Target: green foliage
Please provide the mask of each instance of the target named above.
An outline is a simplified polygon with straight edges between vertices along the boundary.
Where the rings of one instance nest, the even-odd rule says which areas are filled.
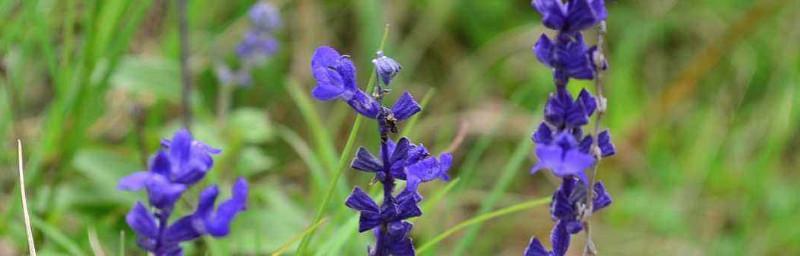
[[[358,216],[341,202],[354,184],[375,191],[368,178],[345,167],[357,145],[375,146],[375,123],[359,121],[341,105],[312,101],[309,93],[314,84],[308,69],[311,51],[322,43],[331,45],[354,57],[362,88],[371,80],[369,61],[380,46],[383,24],[390,23],[385,52],[405,66],[393,84],[392,98],[407,89],[421,99],[426,111],[400,127],[405,134],[439,152],[463,132],[464,142],[454,148],[455,161],[452,182],[423,185],[424,216],[414,219],[414,242],[427,255],[520,255],[531,235],[546,236],[551,226],[546,208],[537,198],[547,198],[558,181],[543,173],[531,176],[526,173],[535,160],[530,141],[531,125],[541,120],[541,106],[551,85],[549,71],[536,61],[529,48],[544,29],[537,25],[539,17],[525,1],[378,1],[270,1],[280,6],[285,26],[275,34],[281,43],[279,54],[254,70],[253,86],[233,89],[229,114],[217,121],[217,93],[221,92],[212,68],[219,61],[237,64],[232,50],[247,25],[246,12],[252,1],[189,0],[191,63],[196,88],[192,96],[196,137],[222,149],[207,182],[226,182],[237,176],[247,176],[253,189],[249,208],[234,224],[230,238],[205,239],[190,246],[189,255],[270,254],[282,248],[291,256],[305,237],[305,255],[362,255],[374,237],[357,232]],[[797,168],[800,163],[800,90],[800,52],[796,25],[800,7],[791,1],[739,1],[608,1],[610,14],[607,54],[611,67],[606,78],[609,111],[603,125],[612,130],[619,155],[601,163],[599,174],[614,197],[614,205],[593,219],[593,233],[602,255],[790,255],[800,254],[800,203]],[[145,195],[118,191],[115,182],[128,173],[145,168],[146,157],[159,147],[159,139],[175,130],[180,122],[180,89],[175,1],[0,0],[0,125],[0,134],[6,142],[0,163],[0,253],[22,254],[27,249],[15,174],[16,154],[10,143],[21,137],[26,147],[26,185],[37,247],[42,255],[84,255],[91,252],[89,230],[94,230],[105,253],[141,254],[123,218],[131,204]],[[573,89],[589,85],[579,81]]]

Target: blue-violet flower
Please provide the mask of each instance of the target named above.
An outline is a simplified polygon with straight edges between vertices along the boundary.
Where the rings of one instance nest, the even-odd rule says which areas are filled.
[[[377,121],[381,142],[381,148],[377,157],[361,146],[351,164],[353,169],[374,174],[376,179],[383,185],[383,202],[380,206],[365,192],[357,186],[346,200],[345,205],[360,212],[359,231],[364,232],[372,229],[376,237],[376,245],[367,249],[369,256],[383,256],[394,255],[399,256],[416,255],[410,235],[412,225],[407,219],[423,215],[418,205],[422,198],[417,189],[421,183],[437,179],[449,180],[448,171],[452,165],[452,155],[447,152],[435,157],[421,144],[417,145],[404,137],[395,142],[388,135],[398,132],[397,123],[407,119],[421,111],[421,107],[408,92],[404,92],[391,108],[382,105],[383,97],[389,90],[378,85],[375,96],[370,95],[360,89],[356,82],[356,68],[347,56],[342,55],[332,48],[325,45],[316,49],[311,60],[311,69],[317,83],[311,94],[317,99],[324,101],[340,100],[346,102],[357,113]],[[400,69],[400,64],[379,52],[379,57],[372,61],[383,84],[387,86]],[[397,180],[406,180],[406,187],[398,193],[393,193]]]
[[[221,151],[194,139],[187,130],[181,129],[169,140],[162,141],[162,148],[151,158],[148,170],[134,173],[120,180],[118,188],[122,190],[135,191],[146,190],[148,196],[150,209],[140,202],[136,203],[126,217],[127,222],[138,236],[137,242],[140,247],[156,255],[182,255],[181,242],[193,240],[207,234],[217,238],[228,234],[230,223],[237,214],[246,208],[248,185],[244,178],[239,178],[233,186],[231,198],[222,203],[215,209],[215,203],[218,193],[217,185],[208,186],[200,195],[198,205],[195,211],[171,223],[168,222],[177,201],[189,187],[200,181],[211,168],[213,164],[212,154],[217,154]]]

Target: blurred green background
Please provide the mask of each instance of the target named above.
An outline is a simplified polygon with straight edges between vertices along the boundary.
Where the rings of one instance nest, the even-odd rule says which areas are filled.
[[[318,45],[331,45],[352,56],[359,69],[363,89],[386,23],[391,25],[385,51],[405,66],[393,85],[396,91],[409,90],[418,98],[431,97],[418,121],[405,132],[435,152],[454,148],[453,186],[438,181],[422,186],[426,214],[415,220],[414,239],[417,246],[478,213],[480,208],[495,209],[550,196],[559,181],[548,174],[527,174],[535,160],[529,136],[542,117],[542,106],[552,88],[550,72],[529,50],[544,28],[528,1],[423,0],[269,1],[280,8],[284,26],[276,33],[281,45],[277,55],[255,69],[253,86],[234,90],[230,114],[222,121],[215,115],[219,85],[213,70],[215,62],[236,63],[233,49],[248,25],[246,14],[253,1],[189,0],[191,68],[195,87],[192,97],[195,136],[223,150],[205,184],[218,183],[227,191],[235,176],[245,176],[253,184],[249,209],[234,222],[232,235],[221,240],[205,239],[190,245],[188,255],[267,255],[308,228],[325,191],[355,117],[345,105],[311,101],[310,55]],[[594,217],[593,233],[602,255],[800,255],[800,132],[800,46],[800,2],[772,0],[680,1],[675,0],[607,1],[609,11],[607,56],[612,66],[605,78],[610,109],[603,125],[611,129],[618,155],[602,162],[599,173],[615,199],[612,206]],[[37,248],[42,255],[115,255],[124,250],[130,255],[142,255],[123,217],[135,200],[144,200],[144,194],[117,191],[116,180],[144,167],[145,157],[180,126],[180,83],[176,1],[158,0],[0,0],[0,132],[4,145],[0,161],[0,256],[27,253],[16,169],[16,137],[24,140],[27,190]],[[459,232],[426,251],[424,255],[520,255],[532,234],[546,239],[552,225],[546,205],[496,218]],[[370,176],[347,169],[309,248],[317,255],[363,255],[373,236],[356,232],[357,214],[342,204],[352,186],[369,187]],[[375,123],[362,124],[357,144],[376,150]],[[571,89],[592,88],[590,82],[572,82]],[[583,236],[576,236],[572,252],[578,254]],[[188,193],[193,202],[199,187]]]

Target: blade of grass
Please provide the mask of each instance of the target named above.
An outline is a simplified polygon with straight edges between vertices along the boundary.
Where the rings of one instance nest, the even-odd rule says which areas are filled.
[[[273,256],[278,256],[282,254],[288,250],[291,245],[298,241],[310,232],[311,232],[321,225],[325,223],[328,219],[323,219],[309,227],[299,234],[293,237],[288,241],[279,247],[276,251],[271,254]]]
[[[430,240],[418,248],[417,253],[421,255],[426,251],[446,238],[463,229],[473,225],[480,224],[484,222],[501,216],[547,204],[550,202],[551,198],[541,198],[517,204],[491,212],[488,212],[474,217],[458,224],[450,228],[444,232]]]
[[[119,247],[120,246],[118,255],[123,256],[125,256],[125,234],[124,230],[121,230],[120,233],[120,243]]]
[[[88,232],[87,233],[88,238],[93,254],[96,256],[104,256],[106,255],[101,243],[97,235],[96,231],[93,227],[86,231]]]
[[[295,151],[303,160],[303,161],[309,169],[314,183],[315,183],[315,188],[322,188],[324,185],[324,169],[320,161],[302,138],[289,128],[284,126],[278,126],[277,128],[278,136],[284,139]]]
[[[494,141],[497,130],[503,126],[501,125],[495,125],[488,134],[480,137],[473,147],[468,152],[464,162],[461,166],[460,170],[462,171],[459,176],[463,180],[457,190],[461,190],[469,186],[474,176],[477,169],[477,165],[480,161],[484,152],[485,152]],[[511,101],[515,105],[520,103],[524,99],[533,91],[531,87],[523,87],[521,91],[513,94]],[[510,118],[510,113],[507,111],[503,111],[498,119],[497,123],[501,124],[506,122]]]
[[[340,177],[349,162],[348,160],[352,153],[352,148],[357,134],[361,124],[363,121],[363,116],[357,115],[354,123],[347,140],[338,163],[339,163],[328,187],[328,191],[324,196],[322,203],[320,204],[315,217],[311,223],[316,223],[321,219],[331,198]],[[297,255],[304,255],[306,249],[315,231],[313,230],[305,235],[298,248]],[[376,71],[373,67],[367,87],[367,91],[371,91],[374,86],[374,82],[376,79]],[[388,24],[387,24],[380,44],[379,51],[382,51],[388,35]]]
[[[431,206],[438,205],[438,204],[448,192],[454,188],[460,182],[460,178],[457,178],[451,181],[450,181],[448,185],[444,188],[440,190],[423,203],[421,209],[422,207],[423,212],[429,210]]]
[[[489,212],[493,208],[495,203],[501,198],[513,180],[517,170],[519,170],[526,156],[528,155],[532,148],[533,143],[532,143],[526,139],[519,142],[511,157],[505,166],[500,177],[495,184],[493,189],[490,193],[489,196],[482,201],[480,209],[477,213],[482,214]],[[463,255],[466,250],[472,245],[474,240],[477,236],[482,223],[478,223],[469,229],[463,238],[456,247],[454,251],[454,255]],[[532,130],[533,126],[529,129]]]
[[[30,217],[28,209],[25,189],[25,185],[23,169],[23,164],[22,147],[21,140],[18,139],[18,165],[20,188],[20,195],[23,209],[25,228],[26,226],[26,233],[28,241],[29,251],[30,255],[36,256],[36,252],[31,225]]]
[[[301,89],[297,82],[289,79],[287,91],[297,107],[304,120],[308,125],[310,131],[314,142],[317,154],[319,154],[325,166],[329,171],[336,167],[336,147],[333,142],[334,141],[322,121],[319,114],[313,106],[312,100],[307,96],[305,91]]]

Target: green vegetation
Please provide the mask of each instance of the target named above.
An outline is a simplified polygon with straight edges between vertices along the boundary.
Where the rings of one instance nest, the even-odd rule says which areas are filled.
[[[548,174],[527,175],[535,160],[529,138],[535,124],[543,118],[541,107],[552,86],[549,70],[537,62],[530,49],[543,28],[527,1],[436,0],[270,1],[280,7],[284,26],[276,32],[281,48],[275,56],[253,70],[253,85],[235,89],[226,120],[216,120],[216,100],[220,89],[213,69],[216,62],[236,63],[233,49],[247,27],[246,11],[255,1],[189,0],[191,66],[195,88],[191,94],[195,137],[223,150],[206,182],[228,187],[237,175],[251,181],[249,208],[233,223],[231,236],[220,240],[204,239],[187,247],[187,255],[268,255],[279,250],[291,256],[306,237],[308,255],[363,255],[372,236],[357,233],[357,213],[344,206],[344,198],[355,184],[378,194],[368,177],[343,166],[349,162],[356,145],[376,145],[375,124],[358,120],[343,104],[320,103],[309,98],[314,83],[309,68],[310,55],[318,45],[329,44],[352,56],[359,69],[360,86],[365,89],[370,76],[369,62],[379,48],[385,24],[390,24],[384,51],[405,66],[391,85],[396,91],[409,90],[424,99],[422,116],[404,124],[404,131],[436,152],[454,147],[453,183],[434,182],[423,186],[425,216],[415,219],[414,242],[424,255],[451,255],[457,248],[466,255],[520,255],[531,235],[547,236],[552,225],[545,202],[559,182]],[[800,131],[800,34],[800,5],[790,0],[744,1],[606,1],[609,9],[607,57],[612,65],[605,78],[609,109],[604,122],[613,132],[618,155],[603,161],[598,173],[614,197],[614,205],[593,217],[592,233],[601,255],[800,255]],[[131,205],[145,195],[116,190],[117,179],[145,167],[146,156],[180,125],[180,77],[175,1],[163,0],[0,0],[0,134],[3,144],[0,161],[0,255],[21,255],[28,251],[17,173],[16,137],[25,145],[26,190],[36,247],[40,255],[85,255],[91,253],[142,255],[124,218]],[[570,88],[591,87],[589,82],[573,82]],[[181,202],[180,213],[193,208]],[[463,134],[460,145],[450,144]],[[196,202],[196,190],[187,201]]]

